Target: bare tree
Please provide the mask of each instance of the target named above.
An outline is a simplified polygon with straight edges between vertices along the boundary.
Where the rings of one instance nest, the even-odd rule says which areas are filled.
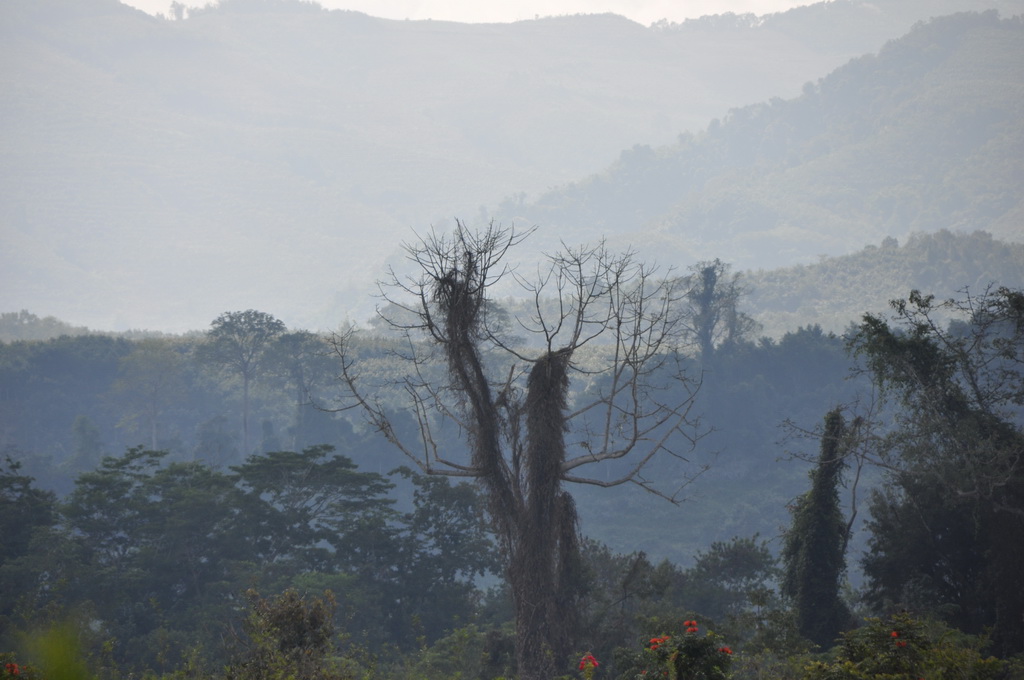
[[[516,648],[519,676],[525,680],[546,680],[554,676],[572,648],[579,579],[578,525],[574,502],[563,481],[609,487],[631,482],[673,500],[699,471],[683,469],[673,486],[657,486],[643,476],[643,469],[659,451],[685,459],[677,447],[691,450],[697,431],[689,413],[697,385],[686,378],[675,349],[680,330],[678,279],[658,278],[654,269],[635,261],[631,253],[612,255],[602,245],[551,255],[530,280],[507,267],[506,255],[528,235],[495,225],[476,233],[458,222],[451,236],[431,234],[406,250],[419,275],[407,279],[394,274],[382,288],[391,326],[404,333],[409,372],[394,382],[368,380],[358,372],[357,352],[351,332],[333,336],[347,401],[340,408],[360,408],[371,423],[425,472],[475,478],[485,494],[490,521],[503,551],[516,622]],[[506,277],[531,298],[530,314],[512,321],[542,348],[529,351],[507,340],[508,324],[489,299],[490,289]],[[379,395],[398,386],[419,426],[418,442],[402,441]],[[468,442],[465,460],[439,447],[438,426],[444,420],[456,423]],[[586,473],[586,465],[626,459],[612,480]],[[427,366],[443,357],[447,381],[429,380]],[[570,385],[574,378],[589,387],[580,398],[571,399]]]

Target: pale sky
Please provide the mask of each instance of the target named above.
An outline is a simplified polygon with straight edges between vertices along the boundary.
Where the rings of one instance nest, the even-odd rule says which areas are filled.
[[[384,18],[420,20],[424,19],[447,20],[468,23],[509,22],[541,16],[602,13],[609,12],[624,16],[646,26],[661,19],[680,22],[687,18],[730,12],[763,15],[813,3],[806,0],[462,0],[318,0],[321,6],[331,9],[349,9]],[[136,7],[152,14],[167,13],[172,0],[121,0],[126,4]],[[187,6],[203,6],[213,0],[181,0]]]

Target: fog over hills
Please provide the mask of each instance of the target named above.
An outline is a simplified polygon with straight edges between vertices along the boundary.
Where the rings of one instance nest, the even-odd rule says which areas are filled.
[[[900,63],[921,65],[888,83],[881,63],[893,53],[834,70],[904,34],[918,20],[963,9],[998,8],[1004,17],[1024,12],[1024,2],[830,2],[761,18],[729,15],[649,28],[612,15],[547,18],[504,25],[388,21],[303,3],[230,0],[175,21],[152,17],[112,0],[17,0],[0,5],[0,183],[0,311],[24,309],[100,329],[146,328],[174,331],[201,328],[225,309],[262,308],[294,326],[321,329],[368,316],[374,280],[401,255],[397,244],[434,224],[444,228],[456,217],[539,225],[536,246],[608,237],[656,243],[660,258],[683,267],[711,252],[746,269],[799,264],[809,254],[851,252],[892,233],[972,226],[1007,239],[1019,234],[1020,89],[1006,69],[1023,64],[1019,23],[977,28],[970,38],[951,37],[947,52],[906,41]],[[848,165],[888,183],[862,160],[889,148],[886,167],[933,142],[926,127],[889,95],[914,103],[926,121],[964,96],[966,82],[987,135],[963,137],[971,161],[943,181],[955,183],[965,206],[951,222],[947,206],[925,221],[895,208],[909,203],[871,193],[874,209],[858,208],[859,188],[822,210],[815,192]],[[652,159],[683,158],[700,180],[683,187],[672,180],[634,192],[617,184],[622,177],[646,177]],[[712,216],[739,203],[776,220],[753,240],[739,227],[726,239]],[[742,146],[741,117],[759,145],[749,160],[726,153],[695,160],[686,150],[710,151],[712,139]],[[601,212],[576,210],[573,196],[594,184],[590,176],[605,177],[601,195],[625,197]],[[938,186],[928,177],[902,188],[920,201]],[[880,91],[867,110],[840,97]],[[1002,213],[980,210],[985,193],[998,192]],[[940,131],[953,137],[963,118],[952,117]],[[764,151],[769,127],[778,148]],[[819,102],[834,108],[807,112]]]
[[[633,244],[646,257],[671,255],[681,262],[720,257],[741,268],[769,268],[809,262],[821,255],[848,253],[886,238],[947,229],[966,231],[982,229],[1001,239],[1020,240],[1024,233],[1021,187],[1024,180],[1024,23],[988,14],[957,14],[917,26],[906,36],[887,44],[880,52],[855,59],[815,83],[807,83],[801,96],[734,109],[699,135],[683,135],[675,145],[656,148],[636,145],[605,171],[547,193],[532,202],[508,201],[498,210],[578,237],[597,229],[616,235],[613,241]]]

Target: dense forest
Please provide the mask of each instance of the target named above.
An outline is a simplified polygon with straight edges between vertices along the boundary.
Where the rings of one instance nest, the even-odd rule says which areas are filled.
[[[221,314],[206,332],[177,336],[80,334],[0,343],[4,448],[0,647],[25,650],[9,662],[32,677],[58,677],[56,668],[23,666],[24,659],[51,658],[19,636],[73,652],[87,677],[226,677],[392,678],[509,677],[517,672],[516,619],[500,542],[481,485],[424,474],[387,441],[423,434],[400,389],[385,388],[374,403],[393,430],[338,407],[348,360],[359,363],[361,385],[406,385],[410,348],[394,330],[415,328],[383,308],[391,328],[343,329],[329,337],[287,328],[270,314],[251,310]],[[954,668],[965,677],[1019,677],[1022,630],[1020,458],[1024,305],[1020,288],[983,287],[944,301],[916,291],[892,307],[852,320],[843,337],[809,326],[769,339],[743,310],[743,277],[718,261],[697,264],[680,280],[681,363],[693,387],[694,445],[681,456],[658,455],[644,470],[645,479],[685,485],[676,505],[635,485],[574,491],[581,534],[572,626],[555,668],[569,676],[628,678],[668,668],[679,677],[916,677]],[[568,407],[601,393],[600,352],[582,354],[582,372],[569,383]],[[3,315],[7,333],[63,327],[25,312]],[[429,430],[449,459],[468,445],[461,427]],[[500,329],[526,312],[498,299],[486,309]],[[444,385],[445,363],[438,359],[418,364],[424,384]],[[624,470],[612,458],[599,469],[613,479]],[[534,352],[514,333],[502,341]]]

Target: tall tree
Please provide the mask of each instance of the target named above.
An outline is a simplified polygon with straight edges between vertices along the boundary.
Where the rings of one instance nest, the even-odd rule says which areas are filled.
[[[147,484],[167,453],[136,448],[130,449],[119,457],[106,457],[95,470],[83,473],[76,479],[75,487],[61,507],[61,515],[73,541],[80,546],[81,558],[70,585],[80,599],[93,601],[97,608],[97,617],[125,637],[137,633],[141,619],[152,615],[152,609],[136,607],[136,603],[147,600],[138,587],[147,578],[140,568],[139,557],[146,544],[140,538],[154,518],[147,512],[151,504]]]
[[[269,368],[289,383],[293,391],[295,407],[294,423],[291,429],[291,446],[294,451],[315,443],[329,443],[324,441],[312,442],[307,439],[309,421],[315,411],[312,405],[312,395],[317,380],[327,373],[330,358],[323,337],[307,331],[293,331],[277,336],[268,358]]]
[[[318,445],[299,452],[279,451],[249,457],[243,464],[233,467],[238,486],[243,492],[243,506],[248,519],[240,529],[259,561],[265,565],[289,564],[305,570],[330,570],[333,563],[343,563],[348,558],[341,546],[345,532],[337,527],[351,527],[367,517],[384,516],[385,523],[394,519],[388,512],[391,502],[384,497],[392,485],[379,474],[358,471],[354,463],[345,456],[335,455],[331,445]],[[334,544],[336,555],[333,560],[327,547]]]
[[[716,258],[712,261],[702,261],[690,267],[690,275],[685,279],[688,289],[685,296],[686,303],[685,324],[688,335],[697,346],[705,366],[711,363],[717,345],[737,342],[756,330],[757,324],[752,318],[739,310],[740,299],[747,292],[740,283],[740,273],[730,273],[730,265]]]
[[[245,311],[227,312],[219,316],[213,321],[205,343],[197,350],[201,358],[237,374],[242,379],[243,393],[242,426],[243,457],[252,453],[249,442],[250,387],[260,370],[267,350],[275,338],[286,331],[285,324],[269,314],[249,309]]]
[[[73,457],[67,463],[74,471],[83,471],[92,469],[100,460],[103,454],[103,444],[99,430],[93,422],[85,415],[78,415],[72,425],[72,434],[74,446]]]
[[[34,479],[20,472],[22,464],[7,456],[0,466],[0,568],[5,563],[16,559],[27,552],[34,531],[38,528],[52,526],[56,519],[56,497],[53,492],[41,490],[33,485]]]
[[[659,451],[676,452],[684,439],[692,442],[688,418],[693,386],[683,375],[674,349],[680,333],[678,281],[656,278],[654,270],[633,260],[632,254],[612,255],[602,246],[567,251],[550,257],[535,281],[510,274],[505,256],[525,235],[495,225],[476,233],[458,222],[451,236],[433,234],[406,249],[420,276],[405,280],[394,274],[384,296],[400,310],[411,313],[411,320],[392,319],[392,325],[408,335],[410,373],[389,384],[411,398],[406,406],[419,423],[419,442],[403,441],[396,433],[393,419],[377,397],[388,384],[366,382],[358,375],[356,350],[351,333],[333,337],[351,407],[360,407],[371,423],[426,472],[476,478],[483,491],[489,517],[502,550],[514,607],[518,672],[523,680],[554,678],[571,648],[577,605],[580,563],[576,511],[565,482],[610,486],[632,482],[651,489],[641,469]],[[512,345],[495,326],[488,293],[508,273],[533,301],[531,315],[515,320],[542,348],[536,351]],[[463,460],[439,446],[438,416],[464,432],[469,453]],[[619,478],[607,481],[583,474],[584,466],[629,456],[633,462]],[[597,386],[589,399],[570,405],[570,381],[575,373]],[[439,351],[447,363],[447,380],[429,380],[425,363],[431,351]]]
[[[410,476],[414,486],[413,496],[414,510],[403,517],[403,558],[396,590],[401,598],[401,606],[395,608],[410,624],[415,620],[427,633],[427,640],[436,639],[455,620],[469,620],[475,607],[475,578],[490,573],[499,574],[499,562],[495,553],[495,546],[483,520],[480,499],[474,488],[466,483],[451,484],[449,478],[416,474],[406,467],[398,471],[404,476]],[[412,631],[414,625],[405,624]]]
[[[869,597],[878,607],[930,608],[930,613],[952,615],[957,625],[974,633],[992,626],[994,641],[1006,655],[1024,651],[1024,512],[1024,420],[1024,291],[1001,288],[942,302],[913,290],[907,300],[894,301],[894,322],[874,315],[866,315],[851,345],[865,360],[867,371],[895,407],[895,427],[877,439],[876,455],[890,473],[891,485],[876,495],[872,505],[870,550],[863,563],[869,580]]]
[[[143,339],[137,343],[135,349],[128,355],[119,359],[118,376],[112,387],[113,393],[123,401],[123,416],[119,424],[134,431],[147,434],[150,448],[155,451],[158,447],[158,436],[161,417],[173,404],[182,399],[185,393],[185,381],[183,377],[183,360],[181,352],[171,342],[161,339]]]
[[[840,509],[838,488],[844,467],[843,442],[846,426],[840,410],[835,408],[826,415],[818,463],[811,473],[811,489],[794,504],[792,526],[786,534],[782,555],[785,569],[782,584],[783,593],[794,600],[798,628],[802,636],[827,649],[850,622],[850,612],[840,596],[840,581],[845,570],[845,550],[847,542],[847,524]]]

